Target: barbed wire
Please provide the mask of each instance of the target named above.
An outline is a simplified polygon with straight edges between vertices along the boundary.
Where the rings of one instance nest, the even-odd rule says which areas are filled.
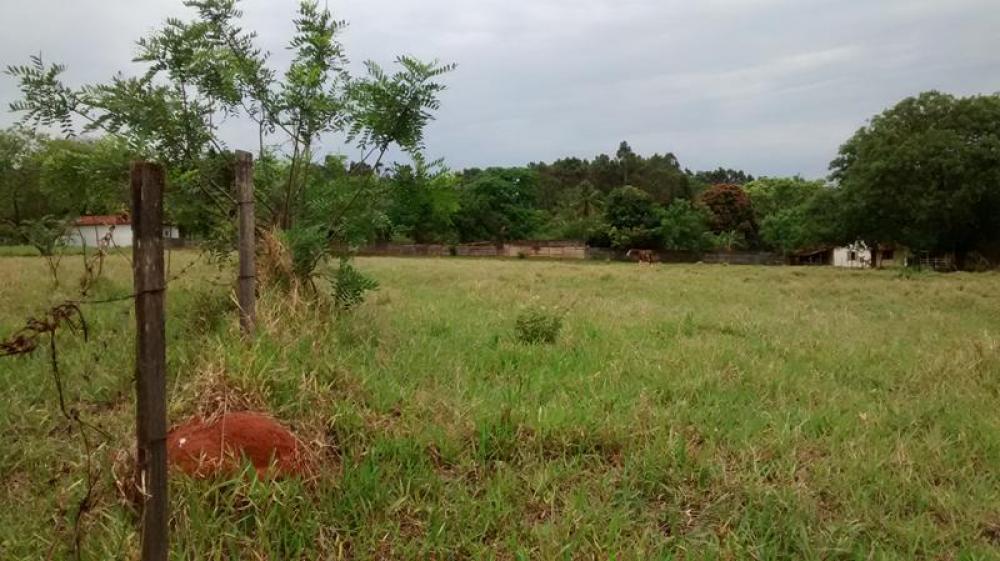
[[[140,294],[160,292],[164,290],[171,284],[181,279],[193,269],[204,257],[206,253],[202,251],[197,258],[186,265],[177,273],[166,280],[163,288],[148,290],[144,292],[135,292],[125,295],[105,299],[89,300],[74,300],[73,303],[80,305],[89,305],[113,303],[131,300]]]
[[[75,511],[72,516],[72,555],[77,561],[81,558],[84,518],[94,505],[94,494],[100,475],[94,460],[95,443],[92,439],[91,431],[105,442],[113,441],[112,436],[98,426],[84,419],[78,408],[67,403],[57,344],[57,332],[62,329],[81,334],[85,342],[90,340],[90,330],[81,306],[128,301],[143,293],[166,291],[167,286],[185,277],[203,260],[207,252],[203,252],[164,282],[161,288],[104,299],[86,299],[96,280],[102,276],[104,261],[112,246],[121,249],[114,240],[113,231],[109,231],[98,243],[95,253],[88,256],[84,251],[84,273],[80,283],[79,299],[64,301],[35,316],[29,317],[23,326],[6,339],[0,341],[0,357],[26,356],[35,353],[42,345],[41,341],[47,337],[51,373],[61,414],[71,425],[75,425],[83,448],[85,485],[83,495],[77,502]],[[120,252],[132,268],[133,263],[124,250]],[[56,529],[66,527],[60,521]],[[50,556],[55,550],[50,548]]]

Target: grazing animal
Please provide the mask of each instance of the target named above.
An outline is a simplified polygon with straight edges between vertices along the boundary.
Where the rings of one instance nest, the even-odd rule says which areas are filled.
[[[636,261],[641,264],[651,265],[655,260],[656,256],[654,250],[642,249],[630,249],[626,254],[627,257]]]

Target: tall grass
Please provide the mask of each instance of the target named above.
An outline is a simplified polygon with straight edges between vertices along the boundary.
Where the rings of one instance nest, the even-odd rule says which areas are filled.
[[[1000,275],[928,274],[903,279],[891,272],[774,268],[386,258],[356,260],[357,268],[379,280],[380,288],[348,315],[265,291],[260,302],[259,335],[244,345],[228,298],[232,273],[200,264],[167,291],[171,421],[226,402],[269,409],[311,443],[323,468],[315,481],[260,481],[250,473],[218,482],[172,477],[174,559],[592,559],[1000,559]],[[0,503],[18,507],[0,509],[0,559],[64,557],[72,540],[68,520],[80,495],[81,449],[59,416],[44,350],[32,357],[0,360],[0,435]],[[116,452],[130,448],[133,432],[131,310],[127,302],[84,308],[94,337],[87,345],[68,333],[59,337],[61,363],[75,407],[113,435],[95,454],[105,469],[94,507],[84,516],[84,559],[135,558],[135,515],[119,501],[110,467]],[[54,301],[41,258],[0,258],[0,333],[6,334]],[[514,329],[522,301],[567,306],[561,332],[552,345],[522,345]],[[130,276],[124,259],[109,258],[103,291],[127,293]],[[63,266],[64,286],[79,273],[77,259]],[[173,268],[196,258],[192,253],[174,252]]]

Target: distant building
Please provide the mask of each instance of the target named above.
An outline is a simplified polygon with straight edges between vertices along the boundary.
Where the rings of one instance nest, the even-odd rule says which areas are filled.
[[[67,233],[66,243],[71,246],[77,246],[96,247],[110,232],[111,247],[131,247],[133,240],[133,235],[130,217],[126,214],[119,214],[115,215],[98,215],[82,216],[75,221]],[[179,231],[175,226],[164,226],[163,236],[167,240],[176,240],[180,238]]]
[[[888,244],[880,244],[879,249],[873,253],[864,241],[859,241],[845,246],[824,246],[809,248],[793,253],[789,258],[789,263],[795,265],[831,265],[836,267],[864,269],[872,267],[872,258],[876,260],[875,267],[890,267],[906,265],[909,252],[904,248]]]
[[[880,244],[877,250],[873,251],[862,240],[846,246],[833,248],[832,253],[832,265],[837,267],[852,268],[892,267],[905,265],[908,252],[905,248],[890,244]]]

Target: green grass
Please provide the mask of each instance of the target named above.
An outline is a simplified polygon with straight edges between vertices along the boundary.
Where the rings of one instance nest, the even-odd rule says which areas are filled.
[[[173,423],[210,403],[219,388],[265,406],[318,448],[323,474],[315,481],[262,482],[250,477],[208,482],[172,477],[174,559],[1000,559],[1000,274],[921,274],[805,268],[606,264],[491,260],[374,258],[357,260],[358,268],[378,279],[381,288],[351,314],[337,318],[320,306],[269,293],[262,298],[259,337],[242,345],[226,287],[233,273],[201,263],[167,292],[171,415]],[[0,359],[0,436],[0,551],[2,560],[68,556],[72,517],[82,492],[82,447],[59,414],[46,349],[29,358]],[[66,333],[58,338],[61,365],[73,406],[114,436],[94,453],[103,470],[94,506],[83,518],[84,559],[136,558],[135,519],[118,501],[109,466],[116,452],[129,448],[132,436],[132,314],[127,303],[85,307],[91,341]],[[12,332],[29,316],[56,302],[41,258],[0,258],[0,335]],[[563,325],[554,344],[520,344],[514,332],[518,315],[535,304],[562,309]],[[115,256],[96,297],[129,293],[127,262]],[[65,259],[62,296],[70,295],[79,274],[79,259]],[[173,252],[174,271],[197,257],[192,252]]]
[[[0,245],[0,257],[33,257],[40,256],[38,249],[33,246],[27,245]],[[65,256],[78,255],[82,255],[83,251],[82,247],[62,246],[57,249],[58,253]]]

